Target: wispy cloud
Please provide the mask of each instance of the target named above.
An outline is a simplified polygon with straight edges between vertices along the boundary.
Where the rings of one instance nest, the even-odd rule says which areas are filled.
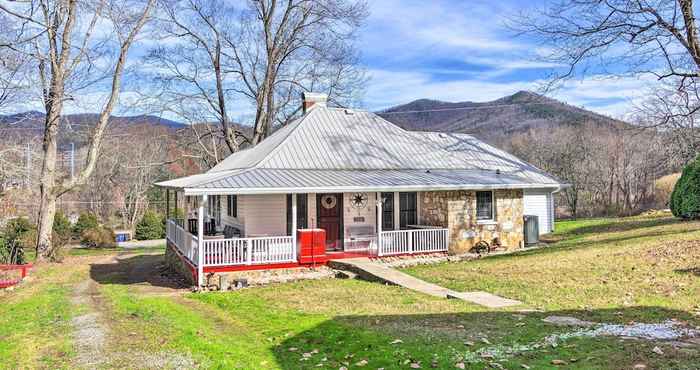
[[[513,32],[505,27],[507,17],[527,5],[519,2],[470,1],[466,2],[434,1],[429,2],[388,0],[371,3],[371,14],[362,38],[364,60],[371,77],[366,95],[366,106],[371,109],[379,109],[421,98],[427,98],[451,101],[488,101],[522,90],[538,90],[552,70],[563,66],[538,60],[547,50],[529,40],[516,37]],[[634,101],[640,98],[647,81],[636,78],[610,79],[605,76],[594,76],[582,81],[570,81],[550,96],[609,115],[622,116]]]

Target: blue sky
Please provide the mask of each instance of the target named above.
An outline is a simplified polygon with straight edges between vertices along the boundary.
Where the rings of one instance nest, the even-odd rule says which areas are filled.
[[[550,0],[517,1],[511,0],[493,1],[471,0],[467,1],[429,0],[369,0],[370,14],[359,34],[358,45],[361,52],[361,63],[370,76],[361,108],[377,110],[423,98],[451,101],[489,101],[523,90],[537,91],[553,69],[562,67],[539,61],[537,56],[548,53],[536,41],[516,36],[505,24],[509,16],[533,6],[540,6]],[[584,79],[568,81],[561,89],[548,93],[551,97],[622,119],[643,95],[650,78],[625,77],[616,79],[603,75],[589,75]],[[65,113],[94,112],[106,94],[100,89],[81,93],[79,101],[67,103]],[[142,99],[135,91],[139,89],[127,79],[121,99],[123,103],[116,114],[138,114],[141,110],[126,108]],[[149,47],[142,42],[132,49],[130,65],[139,68],[140,58]],[[16,111],[41,108],[37,102],[28,102],[12,108]],[[249,116],[251,111],[243,109],[234,116],[241,119]]]
[[[379,109],[421,98],[427,98],[450,101],[488,101],[522,90],[537,91],[552,69],[560,66],[538,61],[537,55],[548,52],[534,41],[519,37],[505,25],[508,16],[532,6],[542,5],[543,1],[458,1],[380,0],[370,2],[370,16],[361,32],[360,43],[363,63],[371,78],[367,87],[365,106],[370,109]],[[631,77],[613,79],[609,76],[595,75],[572,81],[548,95],[566,102],[617,117],[623,117],[640,97],[648,80]]]

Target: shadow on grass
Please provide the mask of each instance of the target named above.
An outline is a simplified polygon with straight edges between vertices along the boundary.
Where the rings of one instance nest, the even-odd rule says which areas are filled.
[[[188,287],[185,283],[173,277],[164,264],[164,255],[159,255],[146,254],[140,255],[118,258],[115,263],[95,264],[91,264],[90,269],[90,274],[91,278],[101,284],[119,284],[128,285],[137,284],[171,288],[175,289]]]
[[[543,312],[500,311],[445,314],[338,316],[283,340],[272,349],[281,369],[327,368],[408,368],[413,363],[420,364],[420,368],[455,368],[455,364],[470,352],[476,362],[465,364],[469,368],[483,368],[494,359],[482,359],[477,350],[499,348],[501,353],[507,353],[507,347],[544,343],[545,338],[553,334],[574,332],[581,328],[556,326],[542,321],[546,316],[567,316],[603,323],[627,324],[632,321],[648,323],[658,323],[669,319],[688,320],[692,323],[693,317],[686,312],[656,307],[627,307],[618,309],[580,310],[567,310]],[[552,359],[588,358],[583,368],[609,368],[611,363],[616,368],[631,368],[638,362],[654,365],[649,368],[669,368],[669,365],[697,364],[700,357],[700,351],[685,353],[666,346],[660,341],[634,340],[620,342],[618,337],[580,337],[561,341],[560,346],[544,345],[536,350],[527,350],[519,355],[504,355],[501,364],[506,368],[520,368],[520,363],[536,368],[550,368]],[[666,357],[661,357],[651,350],[656,345],[663,346]]]
[[[686,274],[690,274],[700,277],[700,267],[696,267],[692,268],[680,269],[675,270],[676,273]]]

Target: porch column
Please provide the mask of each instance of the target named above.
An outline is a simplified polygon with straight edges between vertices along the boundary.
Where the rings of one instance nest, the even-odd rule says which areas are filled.
[[[292,194],[291,198],[292,206],[292,226],[291,224],[292,232],[292,237],[293,255],[293,259],[297,261],[297,194]]]
[[[198,261],[197,265],[198,273],[198,287],[202,287],[204,282],[203,270],[204,260],[205,260],[204,255],[204,206],[207,201],[207,194],[200,196],[200,201],[198,209],[198,226],[197,230],[198,236]]]
[[[383,218],[382,208],[383,200],[380,192],[376,192],[376,196],[377,226],[377,252],[378,256],[381,256],[381,238]]]
[[[166,221],[169,220],[170,216],[170,192],[168,188],[165,189],[166,207],[166,213],[165,217]]]
[[[177,220],[178,208],[178,192],[176,189],[174,192],[174,201],[175,217]],[[186,222],[185,220],[182,225],[179,225],[183,227],[183,229],[186,228]],[[185,215],[185,219],[187,218]]]

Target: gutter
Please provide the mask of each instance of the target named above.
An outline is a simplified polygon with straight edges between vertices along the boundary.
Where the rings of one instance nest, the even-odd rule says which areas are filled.
[[[547,184],[470,184],[468,185],[438,185],[434,186],[414,185],[408,185],[398,186],[392,185],[368,187],[364,186],[315,187],[302,188],[298,187],[274,188],[182,188],[184,195],[190,196],[207,195],[239,195],[262,194],[287,194],[310,193],[369,192],[392,191],[439,191],[462,190],[493,190],[516,189],[531,189],[554,188],[556,193],[563,188],[561,185]]]

